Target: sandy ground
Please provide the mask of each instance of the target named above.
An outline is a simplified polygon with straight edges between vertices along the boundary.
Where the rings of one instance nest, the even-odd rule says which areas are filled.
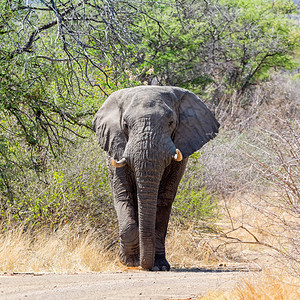
[[[106,272],[102,273],[57,274],[0,274],[0,299],[91,299],[193,299],[205,294],[210,291],[230,289],[243,278],[250,277],[252,272],[233,270],[180,269],[167,272],[130,271],[110,273]]]

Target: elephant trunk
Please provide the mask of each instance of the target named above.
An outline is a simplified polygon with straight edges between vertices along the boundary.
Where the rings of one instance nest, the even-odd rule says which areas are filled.
[[[137,180],[138,190],[137,196],[138,200],[139,229],[140,253],[140,264],[142,268],[146,269],[150,269],[154,266],[155,246],[155,226],[156,220],[157,198],[159,184],[156,182],[147,182],[143,180]]]
[[[153,159],[149,160],[139,161],[140,166],[135,167],[136,171],[135,174],[136,178],[137,190],[138,207],[139,229],[140,257],[140,264],[143,269],[150,269],[154,266],[155,248],[155,231],[156,217],[157,203],[158,191],[163,171],[163,168],[159,164],[159,160]]]

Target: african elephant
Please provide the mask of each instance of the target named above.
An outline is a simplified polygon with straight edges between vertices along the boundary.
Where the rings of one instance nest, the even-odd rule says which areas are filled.
[[[96,133],[101,148],[107,152],[114,203],[118,218],[120,241],[119,257],[121,262],[128,266],[140,266],[145,269],[160,270],[169,270],[170,266],[165,256],[165,240],[172,203],[175,197],[179,183],[186,167],[188,156],[199,149],[218,133],[219,124],[211,112],[195,94],[185,89],[167,86],[138,86],[117,91],[111,94],[96,114],[93,123],[93,129]]]

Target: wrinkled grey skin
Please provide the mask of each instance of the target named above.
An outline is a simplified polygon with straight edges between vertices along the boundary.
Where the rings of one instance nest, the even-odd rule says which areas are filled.
[[[184,172],[189,155],[201,148],[204,144],[214,137],[218,131],[219,124],[213,115],[196,95],[185,89],[175,87],[141,86],[117,91],[110,96],[96,114],[93,123],[93,127],[100,145],[108,154],[111,184],[113,191],[115,208],[118,216],[120,240],[119,258],[122,263],[128,266],[136,266],[141,265],[143,269],[162,270],[169,270],[170,266],[165,257],[165,240],[171,208],[180,180]],[[126,158],[126,165],[116,168],[111,165],[110,159],[117,161]],[[175,161],[173,157],[176,153],[176,147],[180,150],[183,156],[182,161]]]

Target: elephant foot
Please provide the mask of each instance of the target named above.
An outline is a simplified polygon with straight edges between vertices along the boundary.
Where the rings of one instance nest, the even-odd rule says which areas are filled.
[[[165,255],[163,254],[156,254],[155,256],[155,260],[154,265],[151,270],[154,271],[169,271],[170,269],[170,265],[166,259]]]
[[[135,267],[139,266],[139,254],[126,254],[122,248],[120,248],[118,254],[120,262],[125,265],[129,267]]]

